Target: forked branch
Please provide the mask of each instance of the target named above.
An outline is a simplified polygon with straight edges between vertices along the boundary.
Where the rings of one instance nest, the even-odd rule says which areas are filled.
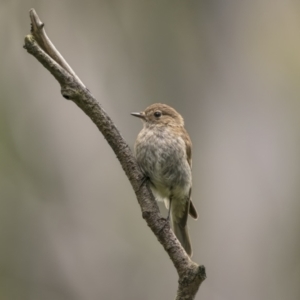
[[[79,106],[91,119],[101,132],[115,153],[134,190],[142,211],[142,215],[153,232],[168,254],[174,265],[179,276],[179,282],[176,299],[179,300],[185,300],[194,299],[200,285],[206,277],[204,266],[200,266],[190,259],[173,233],[168,222],[161,215],[155,200],[151,192],[146,184],[144,184],[143,176],[131,150],[110,118],[90,92],[55,47],[46,34],[43,24],[34,9],[30,9],[31,29],[31,33],[25,37],[25,43],[24,48],[38,60],[55,78],[60,83],[62,96],[67,99],[71,100]]]

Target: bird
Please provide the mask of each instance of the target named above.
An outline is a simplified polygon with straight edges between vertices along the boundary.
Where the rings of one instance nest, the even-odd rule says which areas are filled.
[[[137,137],[134,147],[134,153],[138,163],[145,178],[149,179],[151,189],[157,201],[164,201],[165,205],[168,210],[168,215],[167,220],[170,220],[173,231],[188,255],[192,257],[192,248],[187,225],[188,214],[195,219],[199,217],[191,198],[192,184],[192,143],[188,133],[184,127],[184,119],[175,109],[165,104],[159,103],[155,103],[146,108],[144,111],[131,113],[131,115],[140,118],[143,123],[143,127]]]

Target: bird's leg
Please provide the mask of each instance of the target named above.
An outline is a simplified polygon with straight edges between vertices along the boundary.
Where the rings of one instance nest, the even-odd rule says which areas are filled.
[[[137,191],[141,191],[140,190],[145,183],[150,179],[148,176],[144,175],[142,179],[141,184],[140,183],[139,187]]]

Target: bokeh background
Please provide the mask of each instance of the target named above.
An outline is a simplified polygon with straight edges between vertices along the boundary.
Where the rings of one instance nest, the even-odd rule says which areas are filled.
[[[130,116],[130,112],[142,110],[153,102],[163,102],[175,107],[183,116],[193,142],[193,198],[200,214],[199,221],[189,221],[194,250],[194,260],[206,266],[208,278],[202,285],[195,299],[226,300],[300,300],[300,71],[300,2],[295,0],[282,1],[260,0],[247,1],[231,0],[176,1],[62,0],[0,0],[0,7],[0,245],[0,299],[6,300],[157,299],[174,299],[177,283],[177,275],[168,257],[144,222],[132,189],[114,154],[89,118],[73,103],[62,98],[58,84],[42,66],[22,48],[24,36],[29,33],[29,9],[34,7],[45,24],[48,35],[115,122],[129,144],[133,145],[137,134],[142,126],[140,121]]]

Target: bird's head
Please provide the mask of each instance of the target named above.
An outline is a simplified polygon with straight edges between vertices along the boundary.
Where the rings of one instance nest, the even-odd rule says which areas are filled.
[[[144,111],[131,113],[133,116],[141,118],[141,119],[146,126],[148,125],[167,126],[178,126],[183,127],[184,125],[184,121],[182,117],[176,110],[169,106],[165,104],[157,103],[155,103],[146,108]]]

